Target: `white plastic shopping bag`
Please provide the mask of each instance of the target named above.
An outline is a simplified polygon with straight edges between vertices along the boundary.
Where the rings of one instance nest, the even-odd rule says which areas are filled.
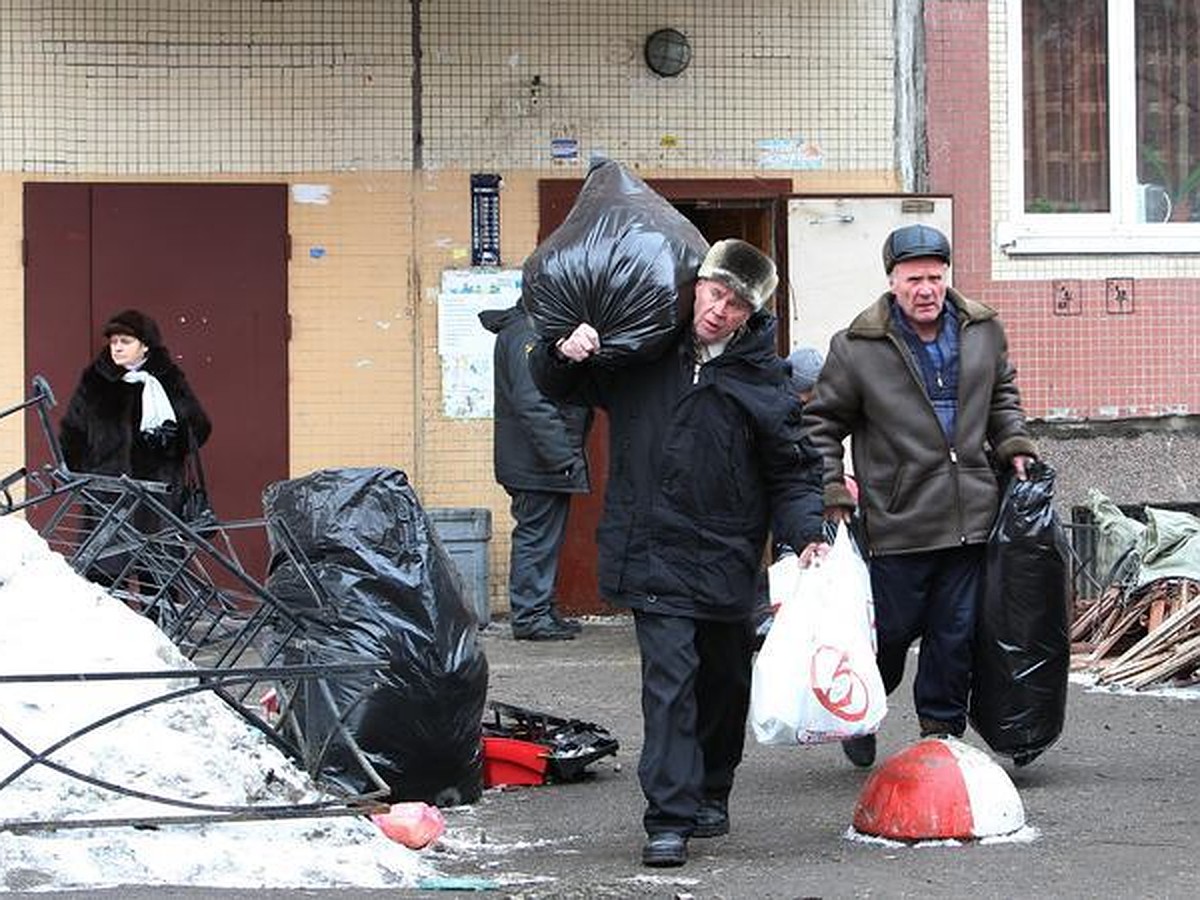
[[[778,611],[786,600],[794,596],[801,569],[799,563],[799,557],[794,553],[787,553],[768,567],[768,599],[772,610]]]
[[[839,526],[835,542],[826,557],[798,573],[794,594],[782,604],[753,666],[750,721],[758,742],[765,744],[815,743],[837,741],[876,732],[887,712],[885,692],[875,659],[874,617],[868,572],[844,524]]]

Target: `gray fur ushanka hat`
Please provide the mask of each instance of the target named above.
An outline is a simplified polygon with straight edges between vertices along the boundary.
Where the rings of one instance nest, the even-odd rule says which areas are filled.
[[[751,304],[755,312],[763,309],[772,297],[778,282],[775,262],[751,244],[738,239],[724,239],[712,245],[701,264],[697,273],[697,278],[721,281]]]

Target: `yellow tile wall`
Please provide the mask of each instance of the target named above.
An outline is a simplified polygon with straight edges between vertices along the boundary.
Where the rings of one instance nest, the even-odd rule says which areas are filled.
[[[893,191],[891,3],[885,0],[727,6],[713,19],[707,5],[685,0],[559,4],[549,18],[542,0],[444,0],[422,6],[420,169],[413,127],[412,9],[389,0],[295,0],[286,4],[125,2],[5,0],[0,31],[0,310],[8,326],[0,336],[0,408],[24,397],[21,186],[26,179],[174,181],[257,181],[329,187],[327,204],[290,203],[290,471],[297,476],[325,466],[392,465],[407,471],[426,506],[483,506],[493,513],[490,584],[493,608],[503,610],[510,526],[507,497],[492,481],[491,420],[448,420],[442,413],[436,311],[442,272],[470,264],[470,171],[501,171],[502,263],[516,268],[537,243],[537,178],[580,176],[588,153],[607,151],[650,177],[793,177],[798,190]],[[646,70],[640,51],[646,33],[669,22],[687,32],[695,45],[694,63],[682,79],[661,79]],[[823,170],[794,172],[755,168],[762,140],[802,138],[822,146]],[[21,463],[23,442],[20,416],[0,424],[0,475]],[[580,159],[561,166],[551,160],[551,138],[577,138]]]
[[[24,371],[23,290],[22,247],[22,181],[18,177],[0,175],[0,320],[7,324],[0,332],[0,408],[5,409],[25,399],[27,395]],[[24,441],[23,416],[12,415],[0,420],[0,478],[22,465]]]
[[[492,512],[493,536],[489,546],[491,606],[504,613],[510,522],[507,495],[492,479],[492,420],[449,420],[442,413],[441,374],[437,343],[437,299],[443,271],[470,265],[470,172],[434,171],[421,173],[305,173],[298,175],[187,179],[191,181],[265,181],[291,185],[288,215],[293,250],[288,277],[292,337],[289,354],[290,473],[295,477],[325,467],[392,466],[406,471],[426,507],[484,507]],[[11,325],[0,333],[0,408],[21,401],[26,392],[23,356],[22,186],[26,177],[0,175],[0,316]],[[505,173],[501,199],[502,265],[517,268],[537,243],[537,182],[546,172]],[[852,175],[815,172],[796,175],[796,190],[878,191],[896,188],[888,176],[869,172]],[[0,474],[14,470],[24,458],[20,415],[0,421]],[[749,172],[643,170],[643,177],[747,177]],[[327,203],[296,202],[296,185],[327,188]],[[80,176],[72,180],[110,180]]]
[[[294,477],[319,468],[385,465],[411,471],[418,466],[417,400],[421,373],[416,363],[420,332],[418,304],[410,292],[409,277],[412,266],[412,177],[407,173],[369,173],[353,175],[310,175],[290,180],[292,184],[328,187],[328,203],[296,203],[295,190],[288,210],[293,255],[289,271],[289,307],[293,324],[290,354],[291,471]]]

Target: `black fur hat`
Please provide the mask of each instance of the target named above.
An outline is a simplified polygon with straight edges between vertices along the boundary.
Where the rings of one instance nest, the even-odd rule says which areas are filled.
[[[134,337],[151,348],[162,347],[161,334],[155,321],[149,316],[135,309],[127,309],[112,316],[106,324],[103,331],[105,339],[115,334],[124,334]]]

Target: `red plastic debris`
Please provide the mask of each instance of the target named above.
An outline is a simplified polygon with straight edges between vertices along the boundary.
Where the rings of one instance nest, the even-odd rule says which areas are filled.
[[[372,814],[371,819],[387,837],[412,849],[420,849],[427,846],[443,834],[445,830],[445,820],[440,810],[426,803],[414,801],[392,804],[387,812]]]

